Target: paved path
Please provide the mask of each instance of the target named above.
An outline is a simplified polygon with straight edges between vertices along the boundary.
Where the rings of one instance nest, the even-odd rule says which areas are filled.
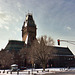
[[[59,72],[47,74],[44,75],[75,75],[75,71],[67,71],[65,72]]]
[[[49,72],[43,73],[45,72],[40,72],[37,74],[36,72],[35,75],[75,75],[75,70],[70,70],[72,71],[69,70],[67,71],[61,71],[63,72],[59,71],[55,71],[48,73]],[[18,72],[12,72],[12,74],[10,72],[7,74],[7,71],[4,72],[6,73],[1,72],[0,75],[29,75],[33,75],[31,74],[32,73],[28,74],[28,71],[23,71],[18,74],[16,73]]]

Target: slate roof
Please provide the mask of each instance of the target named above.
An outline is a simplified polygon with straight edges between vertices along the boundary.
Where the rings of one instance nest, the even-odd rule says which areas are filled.
[[[24,41],[13,40],[9,40],[9,41],[6,47],[5,46],[5,50],[10,50],[8,51],[14,50],[18,51],[24,47],[26,46]],[[66,55],[66,56],[70,55],[68,56],[72,55],[73,55],[73,54],[68,47],[60,47],[52,46],[53,47],[52,51],[53,49],[57,52],[54,52],[54,55],[58,55],[61,56]],[[51,46],[47,46],[50,47],[51,47]]]
[[[65,56],[63,55],[69,56],[73,55],[73,54],[68,47],[58,47],[54,46],[54,48],[56,51],[56,53],[54,54],[61,56]]]
[[[32,14],[28,13],[26,16],[26,18],[24,22],[23,27],[30,26],[36,26],[35,22],[34,22]]]
[[[24,47],[25,46],[25,42],[23,41],[13,40],[9,40],[8,44],[6,45],[5,50],[9,50],[9,51],[13,50],[18,51]]]

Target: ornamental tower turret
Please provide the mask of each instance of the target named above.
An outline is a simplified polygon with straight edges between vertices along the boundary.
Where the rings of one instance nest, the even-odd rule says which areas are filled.
[[[36,25],[33,19],[33,18],[32,14],[28,13],[26,16],[25,20],[22,27],[22,41],[25,41],[25,44],[31,45],[31,43],[34,42],[32,41],[36,39]]]

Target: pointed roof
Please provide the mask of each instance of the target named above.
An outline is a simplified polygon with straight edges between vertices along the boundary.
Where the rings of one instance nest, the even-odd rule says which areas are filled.
[[[31,13],[28,13],[26,16],[23,26],[23,27],[30,26],[36,26],[35,21],[34,23],[33,17]]]
[[[23,41],[13,40],[9,40],[8,44],[6,45],[5,50],[9,50],[9,51],[13,50],[18,51],[24,47],[25,46],[25,42]]]

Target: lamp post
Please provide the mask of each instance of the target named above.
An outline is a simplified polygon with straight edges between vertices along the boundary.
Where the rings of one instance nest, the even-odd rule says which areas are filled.
[[[34,64],[34,60],[32,59],[31,63],[32,61],[32,73],[33,75],[33,70]]]
[[[23,66],[25,66],[25,57],[26,53],[25,52],[23,58],[24,58],[23,62]]]

